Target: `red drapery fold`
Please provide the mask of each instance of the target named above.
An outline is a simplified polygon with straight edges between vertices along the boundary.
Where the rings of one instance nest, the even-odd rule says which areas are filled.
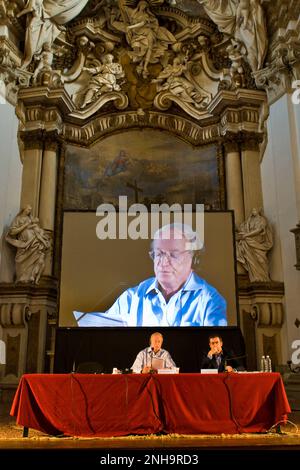
[[[148,434],[160,432],[188,434],[208,434],[254,432],[264,432],[278,422],[287,419],[287,413],[291,412],[280,374],[273,373],[264,374],[224,374],[212,375],[190,374],[168,375],[134,375],[37,374],[23,375],[12,405],[11,415],[15,416],[18,424],[54,435],[61,434],[72,436],[117,436],[133,434]]]

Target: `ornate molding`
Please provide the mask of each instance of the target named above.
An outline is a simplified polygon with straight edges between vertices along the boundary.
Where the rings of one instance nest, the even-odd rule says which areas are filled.
[[[57,151],[62,144],[61,139],[61,137],[58,131],[56,130],[54,131],[50,131],[45,133],[44,136],[44,149],[46,150]]]
[[[31,315],[29,305],[26,303],[0,303],[0,325],[4,328],[25,327],[26,323],[30,318]]]
[[[149,0],[150,13],[159,20],[159,24],[173,34],[177,43],[168,45],[169,65],[174,56],[184,55],[194,62],[193,68],[202,69],[205,75],[226,89],[253,88],[251,73],[246,67],[247,55],[242,49],[243,40],[232,45],[224,32],[219,32],[217,27],[209,17],[208,9],[205,14],[205,7],[198,5],[185,6],[184,12],[179,5],[171,6],[164,2],[155,0]],[[122,22],[118,9],[109,4],[107,12],[94,6],[86,9],[76,18],[66,24],[67,34],[62,34],[53,44],[54,59],[52,73],[44,71],[42,76],[38,77],[37,83],[41,85],[46,84],[56,87],[60,80],[67,85],[79,79],[86,60],[101,59],[102,55],[109,52],[114,53],[116,61],[120,61],[120,50],[127,50],[134,54],[130,39],[112,18],[113,14]],[[256,86],[268,92],[269,103],[272,103],[284,93],[291,90],[292,81],[300,78],[300,10],[298,0],[262,0],[263,13],[267,20],[269,47],[265,68],[255,73]],[[28,86],[32,76],[39,63],[39,50],[37,50],[27,71],[21,70],[20,66],[23,53],[20,49],[24,40],[26,24],[25,17],[17,18],[17,14],[25,7],[21,0],[9,1],[0,2],[0,22],[4,27],[4,35],[0,37],[0,61],[2,56],[1,49],[4,45],[14,66],[6,64],[4,68],[0,65],[0,77],[9,89],[5,91],[6,98],[15,105],[17,88],[19,84]],[[129,16],[133,14],[133,10],[139,5],[139,1],[126,3]],[[212,59],[218,70],[214,69],[208,58]],[[193,49],[198,60],[189,53]],[[186,106],[185,112],[189,113],[189,105]],[[163,60],[163,68],[167,64]],[[159,39],[155,39],[159,46]]]
[[[21,134],[42,129],[47,132],[57,131],[63,140],[87,146],[110,133],[132,128],[143,127],[157,128],[169,131],[183,137],[195,145],[213,142],[230,135],[233,140],[243,140],[253,137],[260,142],[264,135],[261,129],[262,115],[266,105],[266,94],[256,90],[238,90],[234,91],[220,90],[200,119],[189,117],[172,106],[168,111],[142,110],[144,109],[130,110],[126,109],[127,102],[125,94],[121,98],[119,92],[112,92],[111,95],[119,105],[120,111],[113,110],[103,113],[93,111],[91,116],[88,107],[80,111],[76,110],[72,101],[66,90],[61,88],[55,89],[44,87],[37,88],[22,88],[19,93],[19,98],[17,110],[21,124],[20,130]],[[90,105],[97,107],[97,103]]]
[[[97,113],[97,111],[101,108],[106,104],[110,102],[114,103],[115,108],[122,110],[127,108],[129,103],[128,97],[124,93],[118,92],[111,92],[105,94],[98,100],[87,108],[82,110],[75,111],[69,115],[71,118],[86,119],[90,118],[92,116]]]
[[[259,146],[262,141],[262,136],[261,136],[254,134],[244,134],[242,135],[241,146],[241,150],[244,151],[259,151]]]
[[[300,79],[300,40],[291,38],[286,42],[282,37],[277,43],[272,52],[269,65],[260,71],[254,74],[257,87],[261,89],[265,89],[267,93],[269,103],[272,104],[283,95],[292,91],[292,85],[294,81]]]
[[[239,276],[239,301],[243,308],[247,307],[253,320],[256,321],[259,328],[281,328],[284,320],[284,307],[283,303],[284,293],[284,284],[279,282],[261,283],[250,283],[245,277]]]
[[[41,130],[32,130],[34,131],[30,131],[24,132],[26,131],[21,131],[19,134],[20,139],[23,141],[24,145],[24,150],[32,150],[36,149],[41,150],[43,147],[43,131]]]
[[[213,98],[218,94],[219,84],[225,76],[224,86],[219,88],[235,91],[241,88],[256,88],[249,81],[245,80],[245,62],[242,52],[219,32],[215,24],[208,19],[200,5],[196,5],[191,9],[190,14],[182,11],[179,6],[173,7],[165,3],[152,0],[147,3],[140,0],[119,5],[109,4],[104,8],[86,8],[79,18],[65,24],[66,31],[62,34],[53,16],[44,17],[38,8],[35,13],[41,16],[41,23],[36,23],[37,29],[49,20],[55,31],[50,43],[43,42],[43,37],[30,36],[30,29],[26,30],[24,53],[21,68],[18,63],[15,71],[21,95],[24,88],[29,87],[32,92],[32,100],[38,94],[40,87],[57,88],[64,88],[69,94],[74,109],[72,117],[86,119],[103,109],[107,112],[107,105],[111,100],[117,109],[152,110],[156,108],[165,111],[176,105],[194,119],[200,120],[210,113],[209,105],[213,106]],[[17,21],[22,31],[26,24],[24,20],[25,16],[31,18],[32,10],[25,10],[23,4],[18,4],[15,11],[20,10]],[[105,62],[108,56],[112,57],[112,62]],[[84,93],[88,94],[88,99],[81,99]]]
[[[95,117],[92,122],[85,125],[78,125],[66,123],[64,127],[64,139],[71,143],[87,146],[91,145],[96,141],[113,132],[119,132],[123,130],[141,127],[155,128],[168,131],[182,137],[194,145],[200,145],[218,141],[229,133],[234,140],[242,143],[247,138],[252,141],[255,134],[252,130],[252,125],[247,132],[247,123],[240,120],[241,114],[238,109],[235,112],[231,111],[229,117],[224,112],[222,123],[215,122],[204,126],[186,118],[175,114],[149,111],[145,113],[143,112],[125,111],[121,113]],[[256,143],[262,140],[263,135],[257,135]],[[234,122],[233,126],[227,124],[230,120]],[[224,120],[227,122],[224,127]]]
[[[56,309],[56,305],[58,289],[58,280],[49,276],[43,276],[39,285],[37,286],[33,284],[29,285],[10,283],[0,283],[0,306],[4,304],[22,304],[29,305],[30,311],[34,311],[37,305],[43,304],[46,302],[53,306],[54,312]]]
[[[4,36],[0,36],[0,94],[2,99],[7,101],[14,105],[16,104],[17,99],[18,85],[17,87],[18,78],[16,73],[16,69],[19,59],[17,55],[17,50],[15,46]]]
[[[21,88],[18,95],[18,105],[23,104],[27,108],[31,107],[36,108],[49,108],[58,109],[61,115],[67,115],[74,111],[75,107],[69,95],[63,87],[59,87],[54,89],[44,86],[43,87]]]
[[[60,135],[57,130],[46,131],[42,129],[35,129],[31,131],[21,131],[19,134],[20,139],[24,142],[24,149],[27,150],[39,149],[39,150],[43,149],[48,150],[57,150],[60,145],[62,144]]]
[[[237,140],[236,136],[232,135],[234,136],[226,136],[226,140],[223,143],[223,144],[226,154],[230,153],[237,152],[239,153],[240,149],[239,141]]]

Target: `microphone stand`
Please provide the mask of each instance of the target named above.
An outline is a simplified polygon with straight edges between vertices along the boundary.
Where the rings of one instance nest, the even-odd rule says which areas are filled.
[[[150,373],[154,374],[152,373],[156,372],[153,370],[153,364],[152,360],[153,362],[154,349],[155,348],[151,347],[151,351],[150,355],[151,359],[150,368]]]
[[[245,358],[248,356],[246,355],[243,355],[239,356],[229,357],[229,358],[224,360],[224,366],[226,372],[226,368],[228,364],[226,363],[229,361],[239,359]]]

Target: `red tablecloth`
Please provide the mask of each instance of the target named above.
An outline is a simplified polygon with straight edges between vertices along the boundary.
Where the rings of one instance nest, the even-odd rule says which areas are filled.
[[[62,434],[74,436],[118,436],[132,434],[148,434],[160,432],[192,434],[207,433],[223,433],[264,432],[277,422],[287,419],[287,413],[291,412],[280,374],[275,373],[253,374],[252,373],[211,375],[191,374],[165,375],[135,375],[39,374],[29,374],[22,377],[12,405],[11,415],[16,417],[17,423],[25,427],[32,428],[51,434]]]

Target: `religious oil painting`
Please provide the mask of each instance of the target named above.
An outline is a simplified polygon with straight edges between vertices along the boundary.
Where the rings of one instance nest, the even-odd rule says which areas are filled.
[[[128,205],[140,203],[149,208],[152,204],[205,204],[206,209],[220,209],[220,196],[222,183],[219,178],[218,157],[217,147],[213,145],[202,147],[195,147],[170,134],[149,129],[141,131],[136,130],[109,136],[88,149],[69,146],[66,153],[64,210],[89,210],[93,211],[102,203],[112,204],[118,209],[119,196],[127,196]]]

